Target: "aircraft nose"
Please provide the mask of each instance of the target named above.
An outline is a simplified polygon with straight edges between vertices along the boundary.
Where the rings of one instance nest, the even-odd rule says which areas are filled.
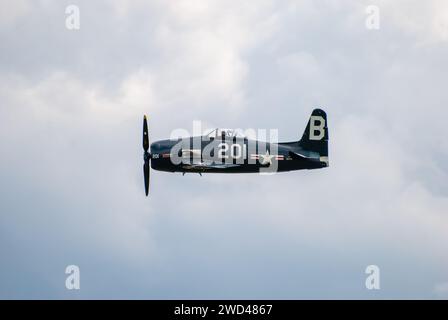
[[[150,150],[151,154],[159,153],[160,149],[160,144],[156,142],[154,144],[153,142],[150,146]]]

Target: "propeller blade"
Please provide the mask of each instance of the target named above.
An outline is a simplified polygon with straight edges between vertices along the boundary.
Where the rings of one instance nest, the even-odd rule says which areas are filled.
[[[145,161],[143,168],[144,177],[145,189],[145,193],[147,197],[149,193],[150,173],[149,161]]]
[[[146,153],[149,149],[149,142],[148,131],[148,127],[147,118],[145,114],[143,122],[143,148]]]
[[[144,158],[144,162],[143,171],[144,175],[145,191],[146,196],[148,196],[149,192],[150,176],[150,165],[151,155],[148,151],[150,147],[148,124],[146,115],[144,115],[143,124],[143,140]]]

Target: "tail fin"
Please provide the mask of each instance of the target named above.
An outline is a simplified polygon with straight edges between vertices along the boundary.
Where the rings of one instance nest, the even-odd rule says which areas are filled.
[[[326,162],[328,166],[328,139],[329,141],[327,122],[327,117],[325,111],[318,109],[314,109],[310,117],[309,121],[303,134],[302,138],[299,142],[299,146],[304,149],[308,151],[319,153],[322,162]]]

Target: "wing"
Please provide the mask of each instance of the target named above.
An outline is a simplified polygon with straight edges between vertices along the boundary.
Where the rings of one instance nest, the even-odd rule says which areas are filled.
[[[312,158],[312,157],[296,152],[289,151],[289,155],[293,158],[300,159],[307,159]]]
[[[206,163],[199,163],[197,164],[186,164],[182,165],[182,168],[187,169],[198,169],[202,170],[217,169],[224,169],[238,167],[241,165],[235,164],[226,164]]]

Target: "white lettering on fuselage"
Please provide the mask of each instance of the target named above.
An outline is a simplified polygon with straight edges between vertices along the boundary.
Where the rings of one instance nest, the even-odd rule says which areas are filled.
[[[235,159],[240,159],[242,156],[245,160],[246,158],[246,145],[241,146],[240,144],[232,144],[230,145],[226,143],[220,143],[218,146],[218,158],[221,159],[228,159],[229,157]]]

